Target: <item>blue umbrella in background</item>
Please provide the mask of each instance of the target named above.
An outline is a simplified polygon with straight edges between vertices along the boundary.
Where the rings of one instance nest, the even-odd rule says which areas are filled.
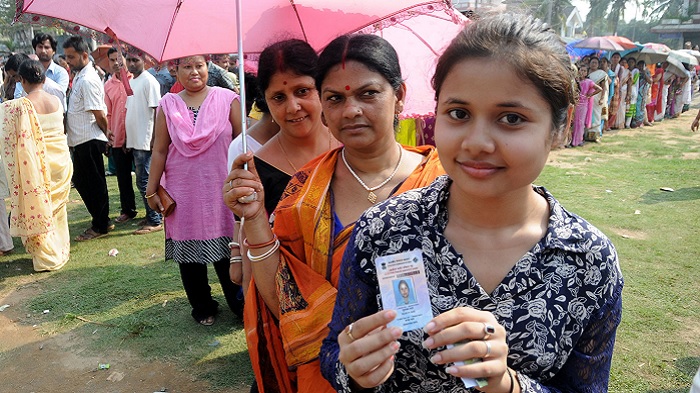
[[[572,61],[578,61],[583,57],[589,55],[594,54],[598,52],[596,49],[584,48],[575,47],[576,44],[583,40],[573,40],[566,45],[566,49]]]

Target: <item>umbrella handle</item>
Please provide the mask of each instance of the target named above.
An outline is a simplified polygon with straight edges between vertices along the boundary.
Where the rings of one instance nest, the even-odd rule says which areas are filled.
[[[241,129],[242,147],[244,153],[248,153],[247,138],[247,118],[246,105],[244,59],[243,52],[242,16],[242,9],[241,0],[236,0],[236,18],[237,30],[238,52],[238,56],[239,66],[238,70],[239,86],[239,98],[241,110]],[[247,171],[247,162],[244,167]]]

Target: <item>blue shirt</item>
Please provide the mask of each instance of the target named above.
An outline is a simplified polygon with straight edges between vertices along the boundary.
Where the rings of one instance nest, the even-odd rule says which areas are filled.
[[[343,365],[338,360],[337,337],[349,323],[381,310],[381,300],[374,263],[377,257],[415,249],[422,249],[433,316],[463,306],[491,312],[506,330],[509,347],[508,366],[515,370],[523,392],[553,392],[568,391],[603,392],[607,390],[616,331],[621,319],[623,280],[614,246],[604,234],[580,217],[565,210],[544,188],[534,187],[535,191],[548,201],[550,212],[548,228],[544,237],[520,259],[491,294],[485,292],[464,264],[463,256],[454,249],[444,235],[448,219],[447,204],[451,179],[442,175],[428,187],[410,191],[389,199],[365,212],[357,223],[342,262],[337,297],[329,334],[320,351],[321,372],[339,392],[351,392],[349,379]],[[432,364],[429,359],[437,352],[423,348],[422,343],[427,337],[422,330],[405,331],[399,340],[401,347],[395,358],[395,370],[388,380],[375,390],[381,392],[463,392],[476,390],[466,389],[460,380],[444,372],[445,366]]]

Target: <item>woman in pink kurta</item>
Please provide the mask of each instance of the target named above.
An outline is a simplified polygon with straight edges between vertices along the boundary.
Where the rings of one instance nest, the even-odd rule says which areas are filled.
[[[581,66],[579,70],[578,80],[579,88],[579,98],[575,110],[574,122],[572,136],[571,146],[579,146],[583,144],[583,137],[585,129],[591,127],[591,114],[590,105],[591,97],[600,92],[601,90],[599,86],[594,82],[587,78],[588,70],[587,66]]]
[[[183,283],[195,320],[206,326],[213,324],[219,305],[212,297],[207,275],[207,264],[213,264],[229,306],[234,313],[241,316],[243,304],[239,296],[240,288],[231,282],[228,274],[230,253],[229,244],[232,240],[234,216],[224,204],[221,189],[227,176],[226,165],[228,147],[240,124],[240,113],[237,94],[229,90],[206,86],[208,74],[205,60],[201,55],[179,60],[178,67],[178,79],[186,89],[178,94],[168,93],[162,98],[156,121],[155,139],[146,198],[153,210],[162,211],[162,205],[155,191],[161,181],[176,203],[176,208],[165,220],[165,257],[178,263]]]

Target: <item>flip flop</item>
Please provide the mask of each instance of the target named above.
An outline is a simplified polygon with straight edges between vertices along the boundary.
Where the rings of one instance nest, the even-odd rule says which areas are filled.
[[[78,242],[86,241],[95,239],[103,237],[107,235],[107,233],[99,233],[93,230],[92,228],[88,228],[81,234],[77,236],[74,240]]]
[[[215,320],[215,316],[209,316],[204,319],[200,320],[199,323],[204,326],[211,326],[214,324]]]

